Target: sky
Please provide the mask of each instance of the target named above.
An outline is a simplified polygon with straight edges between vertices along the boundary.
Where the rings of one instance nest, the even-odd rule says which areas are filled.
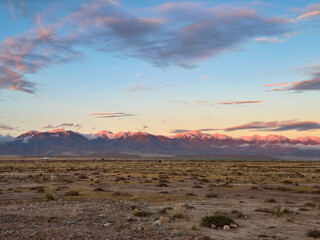
[[[201,1],[125,0],[0,0],[0,135],[17,136],[29,130],[48,131],[58,127],[83,133],[92,133],[104,130],[115,132],[122,131],[142,131],[162,135],[170,135],[189,130],[200,130],[207,133],[219,133],[234,136],[278,134],[292,138],[300,136],[320,136],[320,1],[304,0],[280,1],[276,0],[254,1],[211,0]]]

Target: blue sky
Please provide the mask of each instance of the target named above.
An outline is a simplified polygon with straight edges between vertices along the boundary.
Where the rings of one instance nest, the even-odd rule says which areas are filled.
[[[320,123],[319,105],[320,75],[320,30],[320,4],[316,1],[188,1],[94,0],[72,1],[6,0],[0,4],[0,69],[0,135],[9,134],[15,136],[32,129],[43,131],[58,127],[89,133],[104,129],[111,131],[146,131],[151,133],[169,135],[184,130],[209,129],[211,133],[216,132],[234,136],[280,134],[290,137],[319,135]]]

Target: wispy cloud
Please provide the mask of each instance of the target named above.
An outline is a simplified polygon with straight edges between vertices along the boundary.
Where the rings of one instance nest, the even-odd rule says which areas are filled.
[[[63,128],[73,128],[80,129],[82,127],[81,124],[69,123],[61,123],[63,124],[54,125],[50,125],[52,124],[42,127],[45,129]]]
[[[88,115],[92,115],[96,117],[94,118],[121,118],[126,117],[135,116],[137,115],[121,112],[117,112],[119,113],[93,113]]]
[[[194,131],[190,129],[175,129],[170,131],[172,134],[184,133],[185,132]],[[204,129],[198,129],[197,131],[203,132],[207,132],[219,130],[221,129],[206,128]]]
[[[150,85],[138,84],[136,85],[135,85],[127,89],[128,91],[133,92],[139,92],[150,91],[154,91],[167,87],[166,85]]]
[[[286,33],[280,38],[278,37],[260,37],[255,39],[256,42],[267,43],[282,43],[288,41],[291,37],[296,36],[299,34],[295,31],[292,32]]]
[[[256,38],[255,41],[265,43],[281,43],[285,41],[284,39],[280,39],[275,37],[271,38],[267,38],[263,37],[261,38]]]
[[[80,7],[52,23],[45,24],[40,14],[36,19],[37,26],[25,33],[4,40],[0,45],[0,88],[17,90],[32,93],[36,92],[35,83],[26,78],[42,69],[53,65],[67,62],[80,58],[83,54],[75,50],[79,47],[88,47],[104,52],[118,52],[123,55],[148,61],[159,67],[172,66],[191,67],[199,62],[225,52],[237,49],[249,39],[263,37],[274,37],[289,32],[289,20],[282,18],[268,18],[261,15],[254,9],[229,5],[210,6],[205,4],[188,2],[168,3],[151,8],[145,9],[152,18],[146,18],[136,13],[129,12],[118,1],[108,0],[94,0],[85,2],[81,1]],[[19,1],[10,0],[15,6]]]
[[[305,20],[313,18],[319,18],[320,20],[320,5],[319,3],[317,4],[309,4],[306,8],[298,9],[294,9],[302,13],[304,13],[297,17],[298,22],[299,21]]]
[[[281,83],[269,84],[263,85],[269,87],[280,86],[284,86],[281,88],[274,88],[266,91],[269,91],[267,92],[280,91],[294,91],[300,93],[298,92],[311,91],[319,91],[320,89],[320,67],[317,65],[313,65],[308,69],[312,71],[308,73],[305,74],[310,78],[307,80],[295,82],[287,82]]]
[[[257,121],[242,125],[231,127],[224,129],[226,131],[247,130],[266,131],[286,131],[290,130],[301,131],[313,130],[320,129],[320,122],[310,121],[308,121],[286,120],[288,121],[273,121],[269,122]]]
[[[205,100],[185,101],[177,100],[168,100],[169,103],[174,103],[184,105],[208,105],[210,106],[216,104],[212,102],[212,100],[207,99]],[[265,102],[265,101],[256,100],[242,101],[229,100],[225,100],[217,103],[217,104],[224,105],[233,105],[250,104],[255,104]]]
[[[172,100],[169,99],[168,102],[170,103],[174,103],[184,105],[213,105],[212,101],[210,100],[202,100],[188,101]]]
[[[219,104],[225,105],[229,105],[244,104],[252,104],[266,102],[264,101],[257,100],[245,101],[238,101],[230,100],[227,100],[219,102]]]
[[[10,131],[13,130],[17,130],[17,129],[6,124],[4,124],[0,123],[0,130]]]

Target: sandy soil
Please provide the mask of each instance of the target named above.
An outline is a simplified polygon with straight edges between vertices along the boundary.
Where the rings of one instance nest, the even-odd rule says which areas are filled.
[[[160,163],[153,161],[132,161],[110,160],[106,161],[82,160],[64,160],[60,159],[47,161],[31,160],[12,160],[0,159],[0,239],[150,239],[215,239],[219,240],[276,239],[288,239],[292,240],[311,239],[307,236],[309,230],[320,230],[320,162],[245,162],[227,161],[219,162],[197,161],[168,161]],[[213,216],[217,214],[223,215],[233,219],[238,227],[225,230],[218,228],[214,229],[201,226],[201,219],[206,216]],[[49,200],[52,193],[53,200]]]

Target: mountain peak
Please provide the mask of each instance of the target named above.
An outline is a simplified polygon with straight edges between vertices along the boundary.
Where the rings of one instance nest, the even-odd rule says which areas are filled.
[[[57,129],[54,129],[48,132],[53,133],[65,133],[63,134],[67,133],[68,133],[68,132],[61,128]]]
[[[172,138],[179,138],[177,139],[186,138],[200,138],[205,135],[198,130],[193,130],[191,131],[190,131],[179,133],[173,136]]]
[[[30,130],[32,131],[29,131],[25,133],[18,136],[17,138],[18,138],[33,137],[39,134],[40,132],[41,134],[41,132],[34,130]]]

